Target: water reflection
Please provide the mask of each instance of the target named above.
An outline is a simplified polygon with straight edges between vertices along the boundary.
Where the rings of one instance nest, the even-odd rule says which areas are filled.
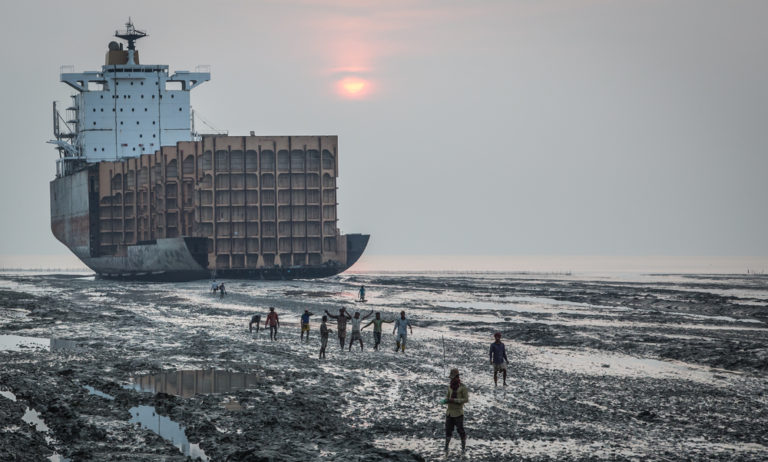
[[[0,336],[0,350],[11,351],[22,351],[28,349],[48,349],[52,351],[73,351],[77,349],[77,345],[75,341],[55,338],[43,338],[5,334]]]
[[[148,429],[170,442],[175,446],[186,456],[204,461],[209,460],[204,451],[200,448],[199,444],[191,444],[186,436],[184,429],[181,425],[167,417],[157,414],[156,409],[152,406],[141,405],[130,409],[129,411],[131,415],[130,423],[138,423],[143,427]]]
[[[74,351],[79,349],[75,341],[70,340],[66,340],[55,338],[50,338],[50,349],[53,351]]]
[[[88,385],[83,385],[83,388],[87,390],[90,394],[95,395],[108,400],[115,400],[114,396],[107,394]]]
[[[256,374],[208,369],[210,370],[184,370],[132,377],[130,388],[135,390],[156,393],[160,392],[181,397],[191,397],[197,394],[213,394],[226,393],[255,387],[259,380]]]

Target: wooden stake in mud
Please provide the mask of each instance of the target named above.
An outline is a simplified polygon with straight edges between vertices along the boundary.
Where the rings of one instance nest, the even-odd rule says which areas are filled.
[[[443,350],[443,361],[444,377],[445,375],[445,370],[446,372],[445,365],[445,347],[444,336],[441,335]]]

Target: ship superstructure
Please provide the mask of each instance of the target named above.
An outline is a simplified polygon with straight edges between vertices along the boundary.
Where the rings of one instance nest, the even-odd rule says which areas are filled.
[[[336,136],[262,136],[194,135],[190,124],[190,90],[210,79],[210,73],[180,71],[170,74],[166,65],[140,65],[135,42],[147,35],[127,23],[127,29],[114,35],[129,42],[126,49],[116,42],[110,42],[102,72],[62,73],[60,80],[76,90],[67,120],[54,109],[54,142],[60,153],[56,178],[51,184],[52,232],[88,266],[104,277],[183,280],[207,277],[212,271],[224,277],[269,278],[323,277],[339,273],[353,264],[361,255],[370,236],[358,234],[342,235],[337,228],[336,179],[338,175],[338,144]]]

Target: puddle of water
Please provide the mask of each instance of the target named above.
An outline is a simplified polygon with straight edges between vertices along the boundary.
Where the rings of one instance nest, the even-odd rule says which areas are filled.
[[[566,371],[590,374],[639,377],[650,377],[691,380],[710,384],[719,382],[713,372],[702,366],[680,362],[642,358],[625,355],[610,354],[594,351],[560,351],[550,349],[541,351],[537,360],[542,366]]]
[[[171,443],[175,446],[186,456],[207,462],[209,459],[199,445],[190,443],[185,433],[184,428],[178,423],[167,417],[157,414],[156,409],[152,406],[142,405],[129,409],[131,416],[130,423],[138,423],[143,427],[157,434]]]
[[[52,437],[48,435],[50,428],[46,425],[44,421],[40,416],[39,412],[31,408],[27,407],[23,416],[22,419],[25,423],[34,425],[36,430],[43,433],[47,433],[44,436],[47,443],[52,445],[56,442]],[[58,452],[54,452],[54,454],[48,457],[48,460],[52,462],[71,462],[71,460],[62,456]],[[10,400],[16,402],[17,398],[13,392],[9,391],[0,391],[0,396]]]
[[[83,385],[83,389],[84,388],[91,394],[110,400],[116,399],[112,396],[94,388],[94,387],[87,385]]]
[[[452,308],[484,309],[489,310],[497,310],[545,314],[554,314],[558,313],[584,315],[610,315],[605,311],[627,311],[627,308],[596,305],[592,305],[585,303],[565,301],[561,301],[552,299],[535,297],[514,297],[510,296],[499,299],[485,300],[477,300],[440,302],[440,306]]]
[[[138,391],[157,393],[161,392],[182,397],[191,397],[197,394],[222,394],[255,387],[260,380],[256,374],[208,369],[210,370],[183,370],[150,375],[145,375],[132,377],[131,384],[126,387]]]
[[[0,335],[0,350],[13,351],[21,351],[25,349],[46,349],[50,348],[50,339],[45,338],[29,337],[7,334],[9,335]]]
[[[22,421],[35,426],[36,430],[45,433],[50,430],[43,420],[40,416],[39,412],[31,408],[27,407],[23,416],[22,417]],[[0,391],[0,395],[16,403],[17,399],[14,393],[10,391]],[[46,439],[50,439],[47,436]]]
[[[5,334],[0,336],[0,350],[9,351],[23,351],[29,349],[42,349],[56,351],[73,351],[77,349],[76,342],[69,340],[54,338],[43,338]]]
[[[40,416],[39,412],[31,408],[27,408],[24,415],[22,416],[22,420],[27,423],[34,425],[37,431],[45,433],[49,432],[49,428]]]

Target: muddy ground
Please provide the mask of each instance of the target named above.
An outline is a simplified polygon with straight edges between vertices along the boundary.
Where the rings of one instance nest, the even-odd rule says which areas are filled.
[[[223,300],[207,293],[208,283],[158,284],[100,281],[82,274],[0,273],[0,460],[102,460],[171,461],[197,457],[213,461],[306,460],[768,460],[768,278],[762,276],[661,275],[601,276],[513,274],[356,274],[319,281],[263,282],[226,281],[229,293]],[[365,350],[342,351],[332,336],[326,360],[318,360],[317,316],[313,318],[311,342],[299,343],[298,315],[304,310],[337,312],[340,305],[352,309],[375,309],[390,319],[405,308],[415,325],[405,354],[394,353],[391,326],[386,324],[382,351],[371,351],[371,333],[364,334]],[[442,453],[444,407],[437,403],[446,391],[446,371],[457,366],[471,394],[465,417],[469,436],[467,453],[461,455],[455,438],[449,455]],[[494,331],[501,331],[510,356],[508,387],[494,387],[487,356]],[[275,306],[283,323],[276,343],[264,332],[250,334],[247,325],[251,314],[260,312],[264,320],[268,306]],[[353,302],[359,284],[367,285],[369,303]],[[141,411],[158,424],[136,422]]]

